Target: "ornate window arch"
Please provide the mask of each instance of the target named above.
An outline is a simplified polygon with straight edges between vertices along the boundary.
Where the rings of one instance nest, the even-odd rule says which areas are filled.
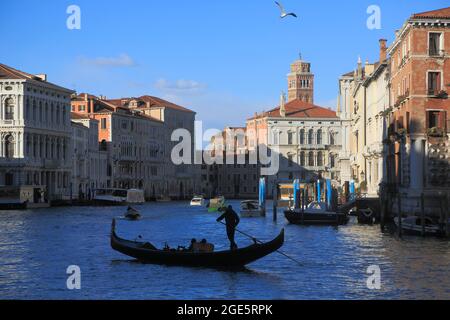
[[[305,166],[306,164],[306,156],[304,151],[301,151],[300,154],[300,161],[299,161],[301,166]]]
[[[310,151],[308,155],[308,166],[313,167],[314,167],[314,152]]]
[[[311,128],[308,132],[308,144],[311,145],[314,143],[314,130],[312,129]]]
[[[15,152],[15,140],[13,135],[11,134],[7,134],[4,139],[5,153],[5,157],[8,158],[14,158]]]
[[[323,143],[323,136],[322,129],[319,129],[317,132],[316,137],[317,135],[316,140],[317,144],[320,145]]]
[[[323,160],[323,154],[320,150],[317,154],[317,162],[316,162],[318,167],[320,167],[324,165]]]
[[[5,107],[5,120],[13,120],[14,118],[15,103],[13,98],[6,98],[4,103]]]
[[[299,140],[301,145],[304,145],[305,143],[305,130],[303,129],[300,130],[300,135]]]

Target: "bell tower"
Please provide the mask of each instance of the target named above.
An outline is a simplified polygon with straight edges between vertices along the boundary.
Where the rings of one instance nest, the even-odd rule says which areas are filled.
[[[314,74],[311,73],[311,63],[304,61],[300,56],[300,59],[295,61],[291,65],[291,69],[288,75],[288,102],[297,99],[310,103],[314,103]]]

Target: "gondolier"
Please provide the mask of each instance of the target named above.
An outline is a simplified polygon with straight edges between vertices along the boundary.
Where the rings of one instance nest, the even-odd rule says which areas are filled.
[[[240,221],[240,219],[236,212],[233,209],[231,205],[229,205],[225,210],[225,211],[217,220],[217,222],[220,222],[225,219],[227,234],[228,238],[230,242],[230,250],[234,250],[238,248],[236,243],[235,242],[234,238],[235,234],[235,230],[238,225]]]

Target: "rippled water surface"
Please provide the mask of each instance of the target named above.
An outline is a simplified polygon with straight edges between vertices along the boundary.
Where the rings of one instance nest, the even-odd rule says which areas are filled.
[[[9,299],[256,299],[450,299],[450,245],[448,241],[415,237],[405,237],[401,240],[391,235],[381,233],[378,226],[359,226],[353,221],[342,227],[303,227],[290,224],[280,215],[277,223],[273,223],[270,210],[267,218],[254,218],[242,219],[239,228],[262,240],[269,240],[276,236],[282,228],[286,228],[286,241],[282,250],[302,263],[298,265],[279,254],[273,254],[248,266],[245,271],[231,272],[210,269],[157,266],[138,263],[111,249],[109,245],[109,233],[112,218],[121,215],[125,209],[121,207],[113,208],[81,208],[71,207],[24,211],[0,212],[0,298]],[[215,222],[217,215],[209,213],[203,208],[194,208],[183,202],[168,203],[150,203],[141,207],[144,218],[139,222],[118,221],[118,234],[124,238],[133,239],[140,235],[160,248],[166,242],[173,246],[187,245],[192,237],[205,238],[216,244],[217,251],[228,246],[224,227]],[[78,265],[81,269],[81,290],[71,291],[66,288],[66,268],[70,265]],[[366,269],[371,265],[378,265],[381,269],[381,290],[368,290]],[[238,245],[243,246],[250,244],[251,240],[237,234]],[[231,202],[237,207],[239,202]]]

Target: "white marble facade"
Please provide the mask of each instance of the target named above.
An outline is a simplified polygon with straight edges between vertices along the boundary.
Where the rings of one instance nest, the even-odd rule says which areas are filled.
[[[62,198],[67,195],[69,191],[71,164],[71,154],[70,97],[72,91],[52,84],[38,77],[19,72],[13,69],[10,74],[8,67],[2,65],[2,76],[0,83],[0,186],[45,186],[47,190],[46,197],[50,199]]]

